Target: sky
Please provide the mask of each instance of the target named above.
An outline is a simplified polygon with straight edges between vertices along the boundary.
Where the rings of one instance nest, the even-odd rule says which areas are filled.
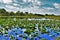
[[[0,8],[3,8],[7,10],[8,11],[12,11],[17,12],[15,11],[27,12],[31,13],[44,14],[51,14],[60,15],[60,0],[0,0]]]

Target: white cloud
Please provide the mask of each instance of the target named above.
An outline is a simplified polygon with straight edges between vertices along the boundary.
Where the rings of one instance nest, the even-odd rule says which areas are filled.
[[[41,1],[35,0],[30,1],[34,4],[32,5],[41,5],[43,3]]]
[[[29,0],[23,0],[23,2],[27,2]]]
[[[4,6],[7,8],[12,8],[10,9],[14,8],[14,6],[8,5]]]
[[[11,0],[3,0],[4,3],[11,3],[13,1]]]
[[[3,1],[1,0],[0,0],[1,3]]]
[[[34,0],[23,0],[23,2],[32,2]]]
[[[12,0],[15,2],[17,2],[17,0]]]
[[[32,2],[34,6],[35,5],[41,5],[41,2],[37,0],[23,0],[23,2],[27,3],[28,2]]]
[[[54,3],[55,8],[60,8],[60,4],[56,3]]]
[[[17,3],[13,3],[14,6],[18,6],[18,4]]]
[[[41,1],[35,0],[35,2],[37,5],[41,5],[42,2]]]
[[[42,2],[38,1],[37,4],[40,5],[41,3]]]
[[[46,8],[45,6],[44,9],[49,10],[53,10],[55,8],[48,7]]]
[[[33,0],[28,0],[28,2],[31,2]]]
[[[15,10],[16,8],[16,10],[20,8],[9,5],[5,5],[5,7],[12,10],[13,8]]]

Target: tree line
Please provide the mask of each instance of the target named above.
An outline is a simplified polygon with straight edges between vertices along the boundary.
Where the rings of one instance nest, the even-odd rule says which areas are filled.
[[[36,14],[25,12],[25,13],[18,11],[15,13],[13,11],[9,12],[4,9],[0,9],[0,16],[27,16],[25,15],[30,16],[55,16],[54,14],[48,15],[49,14],[41,15],[43,14],[38,14],[34,13]]]

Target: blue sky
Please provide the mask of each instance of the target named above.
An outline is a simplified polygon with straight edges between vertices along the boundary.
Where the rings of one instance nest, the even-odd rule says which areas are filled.
[[[32,13],[43,14],[51,14],[60,15],[60,0],[0,0],[0,8],[3,8],[7,10],[8,11],[15,11],[13,12],[19,11]]]

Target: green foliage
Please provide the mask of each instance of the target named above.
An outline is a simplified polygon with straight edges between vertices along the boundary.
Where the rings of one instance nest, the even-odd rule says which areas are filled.
[[[41,38],[43,39],[39,39],[42,40],[47,40],[45,38]]]
[[[59,26],[60,26],[60,21],[56,21],[56,20],[53,21],[53,20],[51,20],[49,21],[49,20],[39,20],[39,21],[38,20],[31,20],[31,21],[25,19],[18,19],[17,17],[15,22],[13,18],[5,18],[5,19],[0,18],[0,24],[2,27],[5,28],[5,30],[11,29],[10,28],[12,28],[12,26],[16,27],[18,25],[18,27],[20,27],[20,28],[25,28],[27,30],[25,31],[27,34],[31,34],[31,32],[35,32],[35,30],[36,28],[35,27],[37,22],[38,23],[38,28],[40,30],[41,33],[50,33],[48,31],[46,31],[46,27],[48,27],[54,30],[58,30],[58,28],[60,28]],[[41,26],[40,24],[42,24],[42,28],[40,28]],[[52,24],[54,24],[52,25]],[[55,25],[53,26],[53,25]]]
[[[57,37],[56,40],[60,40],[60,37]]]

